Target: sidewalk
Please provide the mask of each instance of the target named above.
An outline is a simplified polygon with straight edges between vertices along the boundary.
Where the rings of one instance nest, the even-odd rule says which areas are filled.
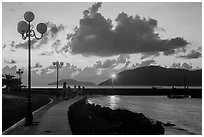
[[[50,106],[51,107],[46,108],[34,116],[35,125],[26,127],[23,124],[23,123],[18,127],[9,133],[9,135],[70,135],[72,134],[68,120],[67,111],[70,106],[71,105],[77,101],[83,98],[85,96],[77,96],[74,98],[72,98],[68,100],[60,101],[61,102]]]

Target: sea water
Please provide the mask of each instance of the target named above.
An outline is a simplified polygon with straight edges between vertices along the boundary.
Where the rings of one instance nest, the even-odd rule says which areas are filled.
[[[143,113],[146,116],[153,119],[158,120],[164,123],[168,123],[167,122],[177,125],[171,128],[175,128],[174,129],[172,134],[202,134],[202,99],[190,98],[174,99],[170,99],[165,96],[123,96],[116,95],[112,96],[92,96],[88,98],[88,102],[97,104],[115,109],[119,108],[123,109],[127,109],[131,111],[139,113]]]

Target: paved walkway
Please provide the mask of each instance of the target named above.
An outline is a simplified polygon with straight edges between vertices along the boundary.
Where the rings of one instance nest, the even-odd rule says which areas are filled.
[[[33,115],[34,119],[34,126],[24,126],[24,122],[19,125],[15,128],[10,130],[5,134],[10,135],[72,135],[72,134],[68,120],[67,112],[69,107],[74,103],[79,100],[83,98],[85,96],[75,96],[77,97],[66,100],[58,99],[46,107],[35,114]]]
[[[68,120],[67,111],[70,105],[71,105],[75,102],[83,98],[85,96],[77,96],[77,97],[67,100],[55,105],[48,110],[44,115],[40,121],[39,125],[37,127],[36,132],[35,130],[35,135],[70,135],[72,134]]]

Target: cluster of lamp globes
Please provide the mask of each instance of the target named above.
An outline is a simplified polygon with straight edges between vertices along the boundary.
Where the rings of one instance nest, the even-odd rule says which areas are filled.
[[[30,30],[30,21],[31,22],[33,21],[35,17],[33,13],[29,11],[24,14],[24,19],[27,21],[20,21],[18,24],[17,29],[19,33],[23,35],[28,33],[30,31],[30,32],[33,30]],[[37,31],[42,35],[47,31],[47,27],[46,24],[42,23],[39,23],[37,26]]]
[[[63,62],[59,62],[58,61],[51,63],[54,65],[52,66],[61,67],[65,64]]]

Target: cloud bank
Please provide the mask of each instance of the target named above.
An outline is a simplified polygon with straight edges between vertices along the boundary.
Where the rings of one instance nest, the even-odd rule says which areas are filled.
[[[184,47],[189,43],[181,37],[178,37],[170,39],[161,39],[158,33],[154,32],[158,27],[157,20],[150,18],[146,19],[141,17],[137,15],[133,17],[134,16],[129,16],[123,12],[117,15],[115,20],[117,24],[114,27],[110,19],[106,19],[101,13],[98,13],[98,9],[101,7],[101,3],[95,3],[93,6],[83,12],[84,16],[80,21],[80,26],[75,28],[74,33],[67,34],[68,46],[72,54],[81,54],[85,56],[101,56],[101,57],[117,55],[122,54],[132,54],[136,53],[153,54],[157,54],[162,51],[164,55],[169,55],[173,54],[178,50]]]
[[[47,32],[43,35],[42,39],[38,40],[34,38],[31,39],[31,49],[38,49],[49,42],[50,40],[54,40],[56,39],[58,34],[66,28],[62,25],[63,24],[57,25],[51,22],[47,22],[45,23],[47,26]],[[26,39],[25,42],[16,44],[13,40],[10,44],[7,44],[3,45],[3,49],[7,47],[8,46],[15,49],[21,48],[22,49],[28,49],[28,42]],[[39,38],[39,34],[37,34],[38,32],[36,31],[36,34]],[[56,40],[57,42],[59,41],[57,40]]]
[[[202,57],[202,55],[199,51],[191,50],[189,54],[185,55],[178,56],[181,58],[190,59],[196,59]]]
[[[171,68],[184,69],[191,70],[193,68],[192,65],[193,64],[182,63],[184,64],[178,63],[173,63],[171,67]]]

